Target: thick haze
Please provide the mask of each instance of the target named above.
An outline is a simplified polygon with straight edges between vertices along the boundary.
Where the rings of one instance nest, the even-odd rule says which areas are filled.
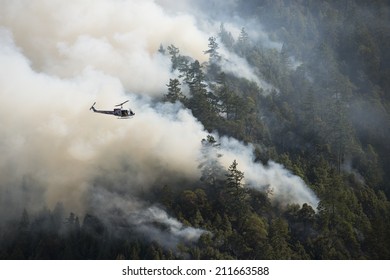
[[[153,222],[165,224],[172,234],[171,238],[154,237],[159,241],[167,240],[167,246],[173,246],[177,240],[195,241],[203,231],[199,229],[187,228],[156,206],[137,200],[137,194],[146,192],[155,186],[186,180],[198,180],[200,176],[198,166],[201,155],[201,139],[207,135],[202,126],[192,115],[190,111],[177,104],[156,103],[155,98],[166,92],[166,86],[171,76],[169,59],[156,52],[160,44],[174,44],[185,54],[204,61],[208,59],[203,53],[214,30],[208,33],[203,29],[209,24],[199,24],[195,17],[186,13],[188,1],[182,3],[182,10],[174,9],[171,1],[134,0],[130,1],[61,1],[57,0],[37,1],[0,1],[0,214],[0,219],[19,215],[24,207],[34,212],[46,207],[52,208],[61,200],[69,210],[81,215],[92,210],[107,215],[115,206],[128,214],[130,223],[136,225],[139,230],[151,233],[162,231],[153,226]],[[299,177],[293,175],[275,162],[266,167],[253,162],[253,150],[233,139],[221,138],[222,162],[226,168],[235,158],[244,172],[249,186],[263,189],[267,185],[275,191],[273,199],[288,203],[308,203],[315,207],[319,201]],[[118,120],[113,116],[94,114],[87,109],[96,101],[96,108],[112,110],[112,106],[127,99],[136,116],[130,120]],[[211,22],[209,26],[217,26]]]

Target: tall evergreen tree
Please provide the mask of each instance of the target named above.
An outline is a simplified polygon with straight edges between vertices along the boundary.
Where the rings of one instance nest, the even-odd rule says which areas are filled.
[[[173,103],[177,101],[183,102],[183,104],[186,100],[186,98],[183,94],[181,90],[181,85],[179,80],[177,79],[170,79],[169,84],[166,86],[168,87],[168,91],[166,95],[164,95],[164,101],[170,102]]]
[[[214,64],[218,63],[221,59],[221,57],[219,53],[218,52],[219,46],[215,37],[210,37],[209,39],[208,50],[204,51],[205,54],[209,54],[209,62],[210,64]]]
[[[239,228],[243,225],[249,213],[248,193],[242,182],[244,178],[244,173],[237,168],[238,164],[235,159],[228,169],[228,173],[226,175],[226,184],[224,193],[225,195],[225,202],[226,206],[232,217],[236,222]]]
[[[223,23],[221,23],[220,27],[220,31],[218,35],[219,38],[222,43],[228,50],[232,50],[234,45],[235,41],[231,33],[226,30]]]
[[[236,49],[239,54],[245,57],[248,53],[250,47],[250,43],[249,36],[244,27],[242,27],[242,28],[236,43]]]

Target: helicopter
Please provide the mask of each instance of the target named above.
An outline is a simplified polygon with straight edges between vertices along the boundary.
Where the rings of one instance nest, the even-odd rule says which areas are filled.
[[[118,117],[120,119],[127,119],[135,115],[135,114],[130,108],[129,110],[123,109],[123,104],[127,103],[130,100],[128,100],[114,106],[117,107],[121,107],[119,108],[114,108],[112,111],[100,110],[95,109],[94,105],[97,103],[95,101],[92,106],[91,105],[90,110],[93,110],[93,112],[98,113],[114,115]]]

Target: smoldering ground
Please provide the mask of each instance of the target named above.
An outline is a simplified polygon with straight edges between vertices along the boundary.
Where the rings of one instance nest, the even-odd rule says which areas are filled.
[[[66,208],[81,215],[89,211],[95,211],[103,215],[109,215],[111,209],[116,207],[126,213],[129,223],[135,225],[149,236],[159,236],[157,241],[168,240],[168,247],[180,240],[195,241],[203,230],[183,226],[180,222],[155,205],[137,200],[139,192],[147,192],[156,184],[173,183],[179,179],[196,180],[200,178],[199,162],[202,146],[201,141],[207,134],[202,125],[180,104],[165,104],[156,102],[155,98],[166,91],[166,84],[171,76],[169,59],[156,52],[160,43],[172,43],[179,47],[184,53],[204,60],[203,51],[207,49],[207,34],[197,27],[194,17],[187,14],[171,15],[153,1],[114,1],[100,0],[93,3],[74,1],[1,1],[0,27],[0,200],[1,220],[19,216],[24,207],[33,212],[46,207],[53,208],[58,201],[63,202]],[[276,163],[265,167],[253,161],[253,150],[233,139],[221,141],[224,154],[221,161],[226,169],[234,158],[239,161],[249,181],[258,182],[254,185],[270,184],[275,190],[275,197],[286,203],[308,202],[315,207],[318,200],[302,181]],[[96,108],[111,110],[113,105],[128,100],[136,116],[130,120],[118,120],[112,116],[93,114],[87,109],[96,101]],[[156,227],[151,222],[163,223],[169,234]]]

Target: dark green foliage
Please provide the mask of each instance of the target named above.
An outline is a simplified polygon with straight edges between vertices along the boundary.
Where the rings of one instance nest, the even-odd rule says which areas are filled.
[[[68,218],[58,221],[55,211],[44,210],[30,219],[28,213],[25,209],[19,223],[9,223],[5,229],[1,231],[0,240],[0,259],[41,259],[45,260],[58,259],[171,259],[175,258],[170,250],[164,249],[159,245],[138,239],[130,229],[124,235],[118,235],[117,232],[120,228],[109,228],[97,217],[87,214],[81,225],[78,217],[74,213],[70,213]]]
[[[238,164],[235,159],[228,169],[228,173],[226,175],[226,180],[225,187],[222,194],[224,199],[223,204],[227,206],[227,211],[240,223],[245,219],[247,214],[248,208],[247,200],[248,200],[247,188],[243,186],[244,173],[237,168]]]
[[[215,169],[217,157],[202,164],[202,177],[209,199],[210,207],[218,213],[208,226],[226,225],[226,234],[219,229],[215,239],[219,252],[226,252],[235,258],[333,259],[388,258],[389,215],[388,200],[385,194],[389,195],[390,153],[388,142],[390,138],[388,79],[380,78],[389,73],[390,65],[388,47],[389,8],[383,0],[367,6],[359,1],[349,1],[343,4],[333,1],[325,1],[320,4],[314,1],[294,3],[282,1],[243,1],[242,9],[238,11],[244,17],[251,16],[264,24],[271,37],[284,42],[280,51],[252,40],[243,26],[238,37],[234,38],[221,23],[218,39],[227,49],[246,59],[263,78],[277,89],[264,94],[264,90],[246,80],[224,73],[217,67],[210,67],[213,63],[211,54],[217,54],[218,46],[213,36],[209,40],[210,61],[207,68],[203,68],[204,83],[209,83],[210,92],[202,99],[192,94],[189,107],[195,116],[205,124],[206,128],[266,148],[258,150],[258,159],[265,162],[270,159],[280,162],[305,180],[321,199],[317,210],[307,205],[291,205],[282,211],[273,207],[267,194],[245,189],[240,185],[245,175],[238,172],[236,161],[229,167],[227,180],[221,180],[220,167]],[[266,230],[266,241],[259,237],[259,245],[253,240],[245,242],[244,232],[248,231],[248,220]],[[379,222],[370,209],[378,209],[361,196],[371,190],[372,199],[377,202],[380,196],[383,200],[383,217]],[[209,151],[214,144],[205,141],[205,151]],[[250,249],[257,246],[262,248],[261,255]],[[302,61],[297,67],[291,57]],[[374,245],[373,235],[381,247]],[[259,221],[266,221],[265,226],[261,227]],[[197,106],[208,109],[200,112]]]
[[[184,103],[186,102],[186,97],[182,94],[180,86],[181,85],[179,80],[177,79],[170,79],[168,86],[167,84],[168,90],[168,91],[166,95],[164,97],[164,101],[173,103],[177,101]]]

